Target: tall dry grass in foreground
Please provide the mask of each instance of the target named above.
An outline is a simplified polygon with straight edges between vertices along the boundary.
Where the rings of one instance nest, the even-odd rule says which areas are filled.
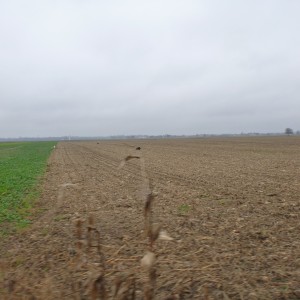
[[[129,160],[137,159],[140,163],[140,168],[142,183],[141,203],[144,207],[143,212],[144,216],[144,234],[147,241],[145,248],[145,252],[140,262],[140,266],[133,266],[127,270],[115,275],[114,282],[108,282],[107,278],[111,275],[110,271],[106,265],[107,261],[100,231],[95,226],[95,220],[91,214],[87,220],[77,219],[75,225],[76,249],[73,264],[72,285],[73,295],[78,299],[90,299],[94,300],[101,299],[130,300],[141,298],[147,300],[151,300],[155,298],[157,273],[156,256],[154,246],[157,239],[166,240],[172,240],[159,224],[153,223],[153,207],[155,195],[152,190],[149,176],[147,175],[144,158],[140,149],[139,151],[138,155],[129,155],[123,159],[119,167],[123,168]],[[118,260],[117,255],[121,249],[115,253],[115,257],[107,262],[111,263]],[[142,290],[136,286],[138,280],[142,280]],[[86,276],[82,280],[82,271],[85,270]],[[166,299],[176,299],[171,296]]]

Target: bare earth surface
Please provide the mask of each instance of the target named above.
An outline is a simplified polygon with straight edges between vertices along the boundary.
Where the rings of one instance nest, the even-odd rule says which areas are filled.
[[[60,142],[51,155],[44,181],[42,197],[37,204],[30,228],[0,242],[0,299],[102,299],[94,294],[105,287],[108,299],[113,299],[113,294],[118,291],[115,299],[135,299],[131,296],[123,296],[134,290],[136,299],[143,299],[143,289],[147,282],[147,275],[141,265],[141,260],[147,250],[148,242],[144,234],[144,201],[142,197],[142,180],[139,159],[130,159],[121,170],[120,163],[128,155],[142,155],[155,197],[153,208],[153,222],[160,225],[174,240],[156,240],[153,250],[156,255],[156,299],[300,299],[300,137],[244,138],[228,138],[121,141]],[[140,151],[134,148],[138,146],[142,147]]]

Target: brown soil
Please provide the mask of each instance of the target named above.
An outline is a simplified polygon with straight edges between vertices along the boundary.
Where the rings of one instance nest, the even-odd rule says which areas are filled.
[[[142,192],[143,181],[139,159],[131,159],[120,169],[120,163],[128,155],[143,155],[147,172],[155,198],[153,206],[153,222],[159,224],[174,240],[157,240],[152,248],[157,258],[154,268],[156,272],[155,289],[157,299],[300,299],[300,203],[299,199],[300,191],[300,137],[263,137],[257,138],[230,138],[112,141],[60,142],[51,155],[45,177],[42,197],[38,203],[30,228],[0,242],[0,299],[98,299],[95,293],[101,293],[105,287],[108,300],[119,287],[117,299],[134,299],[124,296],[128,291],[135,292],[136,299],[142,299],[145,285],[149,284],[147,274],[141,266],[141,261],[149,246],[144,234],[144,202]],[[101,245],[97,248],[98,240]]]

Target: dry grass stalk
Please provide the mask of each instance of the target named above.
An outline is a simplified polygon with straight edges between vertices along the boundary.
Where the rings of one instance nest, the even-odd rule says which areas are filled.
[[[77,262],[80,266],[79,270],[88,271],[84,284],[81,279],[77,281],[77,293],[80,298],[86,298],[95,300],[100,299],[108,299],[108,294],[105,277],[106,271],[106,263],[105,256],[102,249],[100,232],[96,229],[93,216],[90,215],[85,230],[83,226],[84,221],[79,218],[76,222],[76,229],[75,233],[77,240]],[[118,168],[122,168],[129,160],[135,159],[139,159],[141,172],[144,207],[144,233],[148,240],[146,252],[141,261],[142,271],[144,274],[144,282],[143,299],[147,300],[151,300],[155,298],[156,276],[156,256],[154,252],[154,243],[159,238],[167,240],[172,240],[167,234],[162,235],[161,225],[153,223],[153,213],[152,209],[155,196],[152,191],[149,178],[146,171],[145,162],[139,147],[135,149],[139,151],[139,156],[135,155],[127,155]],[[118,275],[114,283],[115,287],[111,296],[116,300],[132,300],[136,299],[136,282],[135,273]],[[117,255],[123,246],[114,254]],[[96,256],[97,258],[93,261],[90,259]]]
[[[136,282],[134,273],[129,275],[120,275],[116,278],[115,283],[115,290],[113,295],[113,299],[118,300],[135,300],[136,298]]]
[[[123,161],[123,165],[121,162],[121,167],[129,160],[135,158],[140,159],[141,174],[143,186],[142,185],[142,190],[144,197],[144,229],[145,235],[148,239],[148,250],[142,260],[141,263],[147,279],[144,285],[144,299],[149,300],[153,299],[155,295],[156,275],[156,268],[155,264],[156,260],[153,248],[155,242],[159,236],[161,230],[161,226],[157,224],[153,225],[153,216],[152,207],[154,199],[154,195],[151,188],[150,181],[149,177],[146,171],[145,162],[140,146],[135,149],[139,151],[139,156],[131,155],[127,156]]]
[[[75,224],[76,228],[75,233],[77,240],[76,244],[77,246],[77,270],[93,270],[88,272],[88,277],[83,285],[81,277],[77,280],[77,288],[76,288],[79,299],[84,299],[87,297],[94,300],[101,299],[107,299],[107,294],[105,280],[105,272],[106,268],[105,261],[105,257],[101,245],[101,236],[99,230],[97,230],[94,224],[94,218],[90,214],[84,233],[83,227],[84,221],[80,219],[77,220]]]
[[[90,252],[92,245],[92,231],[95,229],[94,224],[94,220],[93,216],[90,215],[88,220],[87,233],[87,252]]]
[[[126,162],[132,159],[140,159],[140,158],[139,156],[129,155],[128,156],[124,158],[121,162],[119,166],[119,169],[123,168],[125,166]]]
[[[106,299],[107,294],[106,292],[104,275],[100,274],[92,281],[92,288],[90,294],[92,300],[102,299]]]
[[[146,172],[145,162],[141,151],[140,157],[141,169],[141,173],[143,181],[143,189],[145,197],[144,200],[144,207],[145,229],[145,233],[148,238],[149,244],[148,246],[150,251],[146,254],[142,260],[142,266],[146,269],[147,277],[147,281],[144,287],[144,299],[148,300],[152,300],[155,296],[156,276],[156,259],[153,248],[154,243],[158,237],[161,229],[161,226],[157,224],[154,227],[153,220],[153,213],[152,208],[154,200],[154,195],[151,189],[150,180]]]
[[[77,219],[76,222],[76,236],[77,240],[81,240],[82,238],[82,225],[83,221],[81,219]]]

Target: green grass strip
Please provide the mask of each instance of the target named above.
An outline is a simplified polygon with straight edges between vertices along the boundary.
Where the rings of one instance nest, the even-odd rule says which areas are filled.
[[[38,186],[39,180],[45,172],[48,158],[56,142],[18,142],[14,143],[0,143],[0,234],[6,234],[10,232],[14,229],[26,226],[29,222],[28,218],[30,209],[35,201],[38,197],[40,192]]]

